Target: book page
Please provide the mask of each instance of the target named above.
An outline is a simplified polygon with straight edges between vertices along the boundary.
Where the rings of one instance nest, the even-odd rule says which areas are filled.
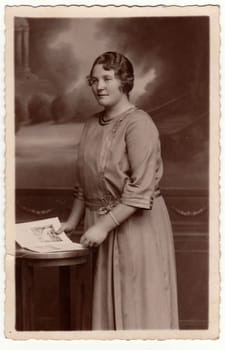
[[[60,222],[58,218],[51,218],[47,219],[29,222],[24,223],[16,224],[16,241],[21,247],[29,249],[38,252],[46,252],[63,251],[79,249],[83,249],[83,246],[80,244],[72,242],[65,233],[58,234],[57,235],[55,231],[60,227]]]

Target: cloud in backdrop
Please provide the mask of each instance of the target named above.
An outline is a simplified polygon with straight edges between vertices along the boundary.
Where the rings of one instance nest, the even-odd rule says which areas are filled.
[[[127,55],[134,64],[135,72],[135,86],[131,97],[135,103],[149,111],[156,109],[160,106],[177,99],[182,98],[182,108],[188,111],[197,109],[199,113],[207,110],[208,96],[208,17],[153,17],[149,18],[99,18],[65,19],[47,18],[29,19],[30,24],[31,52],[30,60],[32,71],[42,78],[49,79],[54,85],[59,95],[65,95],[78,113],[91,113],[98,108],[94,99],[86,83],[85,79],[95,58],[104,51],[113,50],[119,51]]]

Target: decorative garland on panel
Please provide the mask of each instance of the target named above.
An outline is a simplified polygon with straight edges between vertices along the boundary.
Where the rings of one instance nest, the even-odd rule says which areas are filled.
[[[54,208],[51,208],[43,210],[39,210],[31,208],[28,207],[22,204],[18,201],[17,200],[16,204],[18,207],[18,208],[27,213],[37,215],[35,216],[40,216],[49,214],[55,210]]]
[[[21,203],[20,201],[16,201],[16,204],[19,209],[27,213],[32,214],[38,216],[48,215],[49,214],[56,210],[56,208],[52,208],[44,209],[40,210],[28,207],[22,204]],[[66,205],[66,201],[62,200],[56,200],[56,204],[60,204],[60,206],[62,206],[67,209],[70,209],[70,206],[68,205]]]
[[[182,216],[189,217],[194,217],[200,215],[206,211],[207,210],[207,206],[205,206],[197,210],[193,211],[187,210],[187,211],[177,208],[173,206],[170,207],[178,214]]]

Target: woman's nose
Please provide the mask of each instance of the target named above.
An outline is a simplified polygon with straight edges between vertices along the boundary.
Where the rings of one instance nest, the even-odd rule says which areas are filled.
[[[100,79],[97,84],[97,90],[103,90],[105,88],[105,84],[104,80]]]

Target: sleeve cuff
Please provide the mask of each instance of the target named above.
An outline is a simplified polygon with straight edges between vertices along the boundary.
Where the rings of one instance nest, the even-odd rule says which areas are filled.
[[[135,207],[145,209],[147,209],[151,210],[153,205],[153,200],[154,200],[152,196],[150,198],[148,197],[140,197],[142,198],[134,197],[130,197],[122,196],[120,200],[121,203],[126,205]]]

